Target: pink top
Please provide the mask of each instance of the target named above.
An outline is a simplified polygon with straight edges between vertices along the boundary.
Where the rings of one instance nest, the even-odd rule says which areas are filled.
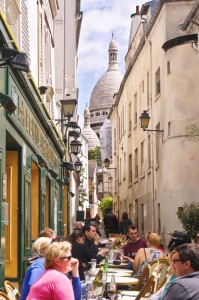
[[[74,300],[74,294],[71,282],[70,281],[67,276],[66,276],[62,273],[54,269],[47,269],[32,286],[30,290],[30,292],[27,298],[25,299],[30,300]]]

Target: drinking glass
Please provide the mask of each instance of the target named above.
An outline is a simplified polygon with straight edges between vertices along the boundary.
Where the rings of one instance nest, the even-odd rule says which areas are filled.
[[[96,267],[96,259],[91,259],[91,268],[93,271]]]
[[[119,256],[120,260],[122,261],[124,258],[125,254],[123,249],[120,249]]]

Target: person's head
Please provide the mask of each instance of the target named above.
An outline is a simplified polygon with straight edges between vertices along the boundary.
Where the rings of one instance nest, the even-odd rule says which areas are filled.
[[[48,237],[52,239],[56,237],[55,232],[50,228],[47,227],[45,228],[44,229],[40,231],[39,237]]]
[[[108,213],[112,211],[112,207],[108,207],[107,209],[106,207],[106,213]]]
[[[199,244],[189,243],[187,244],[183,244],[175,248],[171,254],[172,266],[175,271],[176,276],[179,277],[198,271],[199,271]]]
[[[45,255],[45,262],[44,264],[46,269],[53,268],[62,273],[65,274],[71,271],[72,270],[71,265],[71,257],[72,259],[71,252],[71,245],[69,242],[65,241],[61,242],[55,242],[51,243],[49,247],[47,249]]]
[[[125,212],[123,212],[122,216],[122,220],[126,220],[124,221],[128,220],[128,214]]]
[[[34,243],[33,242],[32,250],[35,254],[39,254],[40,256],[44,256],[44,254],[47,248],[51,243],[51,239],[47,237],[38,237],[40,238],[36,239]]]
[[[91,220],[90,225],[94,225],[96,228],[97,230],[99,226],[97,222],[98,221],[92,221]]]
[[[82,229],[82,223],[79,221],[77,221],[73,223],[73,229]]]
[[[159,247],[161,242],[161,238],[157,233],[153,232],[150,232],[147,234],[146,241],[148,247],[152,246],[156,248],[158,248]]]
[[[84,242],[84,235],[82,231],[83,230],[76,230],[72,232],[69,237],[69,241],[73,244],[75,242],[79,242],[77,243],[83,244]]]
[[[57,237],[53,238],[51,243],[55,242],[59,242],[68,241],[68,237],[64,236],[55,236]]]
[[[96,228],[95,226],[91,224],[88,224],[84,226],[82,230],[82,231],[86,237],[90,240],[95,238],[96,232]]]
[[[129,225],[127,228],[127,234],[130,240],[130,241],[135,242],[138,238],[138,230],[137,226],[133,225]]]

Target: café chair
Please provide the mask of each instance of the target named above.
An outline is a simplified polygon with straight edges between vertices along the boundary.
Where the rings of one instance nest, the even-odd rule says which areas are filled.
[[[11,300],[9,298],[5,293],[1,292],[0,293],[0,300]]]
[[[9,299],[12,300],[18,300],[20,298],[20,294],[18,290],[10,281],[6,280],[5,282],[4,280],[4,288]]]
[[[118,291],[124,296],[123,299],[126,296],[131,298],[131,300],[139,300],[143,297],[149,297],[157,291],[158,282],[162,268],[161,264],[157,264],[156,268],[155,269],[149,277],[147,281],[144,285],[142,289],[139,291],[133,291],[135,290],[127,291]]]
[[[165,284],[167,280],[170,275],[171,266],[169,260],[166,258],[159,258],[158,260],[157,258],[157,263],[160,263],[162,265],[162,269],[160,275],[159,281],[158,282],[157,291]],[[152,270],[153,272],[154,266],[155,265],[152,265],[148,267],[151,268],[149,272],[151,274]]]

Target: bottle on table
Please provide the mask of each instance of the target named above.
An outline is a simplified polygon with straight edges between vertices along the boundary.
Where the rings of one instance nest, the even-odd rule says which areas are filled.
[[[110,283],[107,287],[107,293],[111,300],[115,299],[117,291],[115,279],[115,275],[113,275],[115,274],[111,275],[111,279]]]
[[[108,256],[105,257],[105,262],[103,268],[103,272],[108,272],[108,266],[109,268],[108,261]]]
[[[103,280],[102,282],[103,274],[103,266],[100,266],[100,268],[93,282],[93,289],[95,290],[96,296],[102,295],[103,289]]]

